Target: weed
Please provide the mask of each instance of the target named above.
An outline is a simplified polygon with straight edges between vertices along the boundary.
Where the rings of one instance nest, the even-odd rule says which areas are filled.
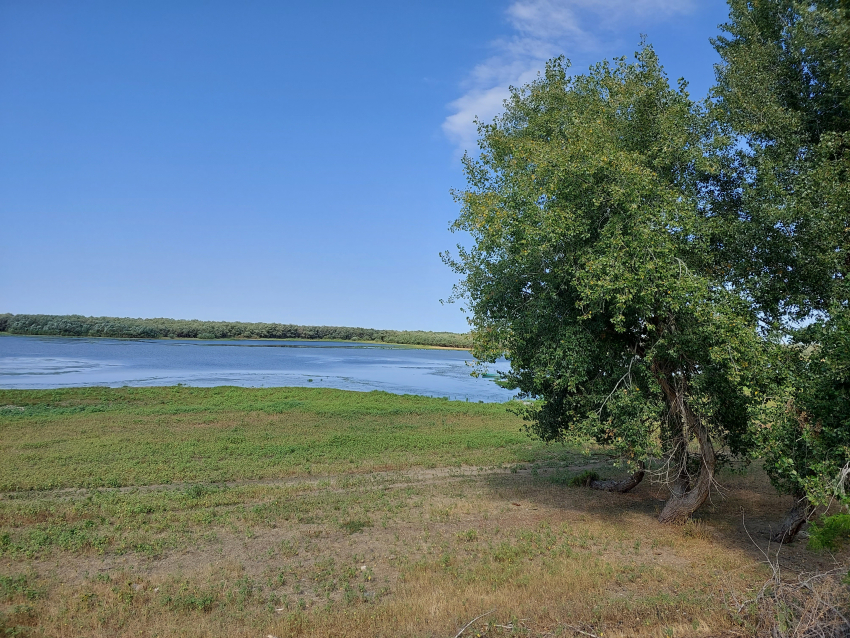
[[[478,535],[477,530],[471,529],[464,532],[460,532],[457,536],[459,540],[470,543],[478,540]]]
[[[350,534],[361,532],[365,528],[372,526],[372,522],[367,519],[357,519],[351,520],[342,523],[341,528]]]
[[[290,558],[298,555],[298,550],[290,539],[285,539],[280,542],[280,550],[281,556],[286,558]]]
[[[850,514],[846,513],[839,513],[825,517],[817,523],[812,523],[810,531],[810,535],[809,546],[813,549],[819,550],[824,549],[835,551],[850,539]]]
[[[184,492],[187,498],[195,500],[200,499],[209,494],[215,493],[216,489],[211,486],[199,484],[195,484],[186,488],[185,492]]]
[[[707,540],[711,538],[711,535],[702,520],[694,519],[688,519],[682,527],[682,535],[686,538],[691,538]]]
[[[187,483],[184,495],[191,500],[203,500],[219,490],[212,484],[243,478],[274,478],[299,473],[329,474],[350,471],[353,463],[361,472],[387,464],[399,469],[420,465],[444,467],[464,462],[485,467],[517,462],[530,453],[528,439],[518,428],[519,417],[506,412],[503,405],[446,401],[429,397],[399,396],[381,392],[360,393],[320,388],[77,388],[54,390],[0,390],[0,402],[23,407],[24,411],[0,410],[4,447],[0,455],[0,491]],[[435,419],[450,417],[451,428],[444,427]],[[544,444],[536,443],[531,456],[538,454]],[[352,430],[352,418],[359,424]]]
[[[216,601],[216,597],[212,592],[194,591],[186,591],[182,590],[173,596],[164,596],[162,600],[162,604],[172,610],[177,611],[209,611],[213,606]]]
[[[711,561],[699,560],[707,530],[697,521],[677,530],[661,528],[638,506],[625,517],[599,516],[623,497],[562,488],[584,474],[570,474],[588,462],[578,449],[546,447],[517,434],[519,421],[501,406],[371,393],[276,388],[260,389],[179,387],[0,392],[0,404],[25,405],[25,411],[0,412],[0,486],[13,491],[0,500],[0,556],[10,574],[0,577],[0,635],[161,635],[246,635],[246,627],[276,635],[454,635],[467,620],[495,606],[492,622],[527,635],[569,634],[557,621],[565,617],[601,636],[600,627],[629,627],[637,637],[660,636],[665,627],[684,632],[734,626],[717,591],[757,591],[764,579],[757,563],[713,543]],[[49,575],[22,575],[25,566],[66,562],[96,575],[74,583]],[[169,562],[147,572],[153,558],[162,555],[180,568],[180,576],[158,575],[159,582],[140,581],[144,572],[162,574]],[[117,484],[150,488],[43,494],[30,488],[101,487]],[[507,467],[513,474],[494,472],[471,477],[461,463],[480,468]],[[416,473],[428,467],[441,468],[419,483]],[[533,481],[521,475],[545,469],[547,478]],[[374,524],[378,530],[349,538]]]
[[[567,482],[568,485],[574,487],[585,487],[589,486],[591,482],[599,480],[600,476],[598,472],[591,470],[586,470],[578,474],[570,477]]]
[[[0,602],[8,602],[18,598],[22,598],[28,600],[35,600],[44,596],[45,592],[43,588],[35,584],[35,575],[21,574],[14,576],[6,576],[0,575]]]

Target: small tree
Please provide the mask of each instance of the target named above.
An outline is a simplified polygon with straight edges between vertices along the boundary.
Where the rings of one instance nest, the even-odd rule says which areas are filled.
[[[672,90],[652,48],[645,45],[636,55],[636,63],[598,64],[587,75],[568,76],[564,59],[552,60],[539,80],[512,92],[501,117],[479,126],[481,157],[464,159],[469,189],[454,193],[463,209],[451,228],[471,234],[473,246],[443,258],[463,278],[454,291],[470,312],[476,358],[493,363],[502,354],[511,362],[504,383],[537,400],[524,411],[531,431],[546,441],[588,436],[616,450],[635,470],[654,457],[665,460],[661,472],[672,492],[659,518],[663,523],[688,518],[707,498],[722,451],[737,455],[746,446],[752,363],[760,349],[754,313],[724,282],[728,226],[717,211],[724,201],[714,194],[726,191],[729,142],[689,97],[683,84]]]

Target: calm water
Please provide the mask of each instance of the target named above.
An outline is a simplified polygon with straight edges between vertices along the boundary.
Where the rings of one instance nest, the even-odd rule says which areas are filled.
[[[181,384],[196,386],[231,385],[249,387],[291,386],[326,387],[360,391],[379,390],[400,394],[414,394],[445,397],[460,400],[502,402],[512,398],[513,392],[500,388],[490,379],[469,377],[472,356],[466,351],[420,349],[346,342],[139,340],[14,336],[0,336],[0,388],[54,388],[78,386],[157,386]],[[507,362],[490,370],[507,368]]]

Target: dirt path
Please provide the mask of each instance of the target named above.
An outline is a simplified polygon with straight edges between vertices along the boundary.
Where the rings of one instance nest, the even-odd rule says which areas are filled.
[[[406,470],[393,470],[305,476],[301,475],[269,479],[249,479],[207,483],[191,482],[129,486],[114,488],[109,487],[87,488],[62,488],[51,490],[36,490],[0,492],[0,500],[31,499],[74,499],[85,498],[94,493],[107,494],[123,494],[174,491],[184,491],[198,484],[230,488],[250,486],[286,487],[297,486],[320,486],[325,484],[355,481],[359,485],[366,481],[386,489],[412,484],[424,485],[470,477],[496,476],[510,474],[521,476],[532,476],[534,471],[528,468],[459,466],[438,468],[417,468]],[[605,462],[593,462],[587,464],[570,466],[572,473],[605,467]],[[541,476],[554,475],[556,468],[538,468],[535,473]]]

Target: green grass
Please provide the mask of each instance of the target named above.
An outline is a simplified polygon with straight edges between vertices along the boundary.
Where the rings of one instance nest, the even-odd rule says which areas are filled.
[[[208,529],[221,526],[241,534],[290,521],[305,524],[331,524],[353,535],[372,525],[374,515],[388,521],[416,490],[390,491],[374,488],[404,479],[392,473],[413,468],[484,467],[531,462],[540,457],[568,459],[581,455],[575,450],[533,442],[521,430],[521,422],[505,405],[459,402],[416,396],[401,396],[380,392],[360,393],[326,389],[177,388],[86,388],[40,391],[0,391],[0,487],[7,495],[0,503],[0,556],[33,558],[55,551],[75,553],[130,552],[153,556],[204,541]],[[84,494],[44,496],[42,489],[89,488]]]
[[[409,494],[403,491],[379,489],[387,480],[365,478],[360,481],[329,481],[322,485],[304,484],[294,486],[252,485],[211,490],[198,497],[194,489],[140,492],[96,491],[80,499],[16,498],[0,502],[0,557],[27,558],[42,556],[54,551],[77,553],[137,553],[155,557],[170,549],[184,549],[209,540],[208,530],[221,527],[246,538],[258,530],[272,529],[285,524],[331,524],[351,535],[373,525],[370,516],[380,515],[384,521],[392,520],[396,513],[408,507]],[[291,548],[282,547],[284,553],[295,551]]]
[[[510,462],[534,461],[545,446],[531,441],[521,429],[521,422],[501,404],[468,403],[416,396],[399,396],[381,392],[358,393],[327,389],[276,388],[272,389],[221,388],[177,388],[86,388],[39,391],[0,390],[0,491],[137,486],[176,483],[208,483],[279,478],[296,475],[354,473],[385,469],[466,465],[498,465]]]
[[[34,584],[34,576],[27,574],[21,574],[14,576],[8,576],[0,575],[0,602],[6,602],[20,596],[28,600],[35,600],[44,596],[43,590]]]

